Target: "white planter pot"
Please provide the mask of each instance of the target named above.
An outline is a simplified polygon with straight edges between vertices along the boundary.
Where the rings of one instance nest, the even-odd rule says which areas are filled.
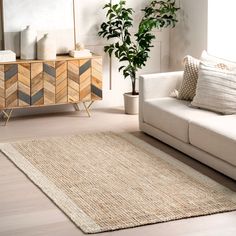
[[[125,93],[124,95],[124,99],[125,113],[128,114],[133,115],[138,114],[139,110],[139,95],[132,95],[132,93]]]

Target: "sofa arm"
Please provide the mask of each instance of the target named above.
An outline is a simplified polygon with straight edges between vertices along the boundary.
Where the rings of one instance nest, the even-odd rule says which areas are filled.
[[[176,89],[178,89],[182,80],[183,76],[183,71],[176,71],[174,72],[159,73],[144,75],[140,76],[139,83],[139,89],[140,99],[144,101],[150,99],[152,99],[160,97],[165,97],[170,96],[170,93]]]
[[[140,76],[139,85],[139,123],[141,131],[142,129],[142,125],[144,121],[143,105],[145,100],[154,99],[160,97],[168,97],[174,89],[178,89],[181,83],[183,76],[183,71],[178,71],[176,72],[171,72],[154,74],[144,75]]]

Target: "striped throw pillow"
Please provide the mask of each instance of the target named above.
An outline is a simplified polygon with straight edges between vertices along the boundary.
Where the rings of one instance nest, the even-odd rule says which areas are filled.
[[[191,104],[194,106],[224,114],[232,114],[236,113],[236,69],[228,69],[231,67],[226,64],[219,64],[217,61],[217,64],[208,64],[205,62],[201,62],[199,68],[199,76],[197,85],[196,94]]]

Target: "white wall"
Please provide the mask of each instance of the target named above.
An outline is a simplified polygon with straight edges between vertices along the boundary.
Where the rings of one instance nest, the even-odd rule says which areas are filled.
[[[123,93],[131,90],[130,80],[128,78],[124,81],[122,74],[117,71],[119,64],[114,58],[112,61],[112,71],[109,70],[109,57],[103,53],[103,48],[106,42],[97,36],[99,26],[105,17],[105,13],[102,9],[103,5],[110,0],[89,0],[83,1],[77,0],[76,6],[77,16],[77,37],[78,41],[84,42],[87,48],[103,56],[103,76],[104,74],[103,83],[103,93],[104,97],[103,101],[95,103],[93,107],[108,107],[123,106]],[[169,30],[164,30],[160,32],[155,31],[157,38],[154,43],[154,47],[150,54],[151,59],[148,62],[146,67],[137,74],[147,73],[151,73],[163,71],[167,71],[169,67]],[[57,106],[48,108],[32,109],[32,112],[25,110],[16,113],[21,114],[48,112],[51,112],[71,110],[71,106]],[[139,14],[135,14],[135,23],[140,19],[140,10],[147,4],[147,0],[127,0],[129,6],[134,8]],[[112,81],[112,90],[110,90],[110,74]],[[134,29],[138,27],[135,24]]]
[[[179,12],[179,21],[176,27],[171,30],[170,39],[170,70],[178,70],[182,69],[182,60],[185,55],[191,55],[198,58],[200,57],[202,50],[207,49],[207,33],[208,25],[207,27],[208,7],[208,0],[179,0],[179,5],[181,9]]]
[[[208,10],[208,51],[212,54],[221,57],[236,61],[236,35],[235,22],[235,18],[236,0],[208,0],[209,7]]]
[[[235,44],[236,40],[235,21],[235,16],[236,0],[179,0],[179,2],[181,9],[179,18],[180,20],[176,28],[171,31],[170,38],[170,70],[177,70],[182,69],[181,61],[184,56],[188,54],[198,58],[201,54],[202,50],[205,49],[213,55],[231,60],[236,61],[236,48]]]

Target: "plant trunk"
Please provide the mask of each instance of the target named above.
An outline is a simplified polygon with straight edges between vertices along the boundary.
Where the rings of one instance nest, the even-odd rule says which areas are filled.
[[[132,84],[132,95],[138,95],[138,93],[136,91],[136,80],[135,76],[131,78]]]

